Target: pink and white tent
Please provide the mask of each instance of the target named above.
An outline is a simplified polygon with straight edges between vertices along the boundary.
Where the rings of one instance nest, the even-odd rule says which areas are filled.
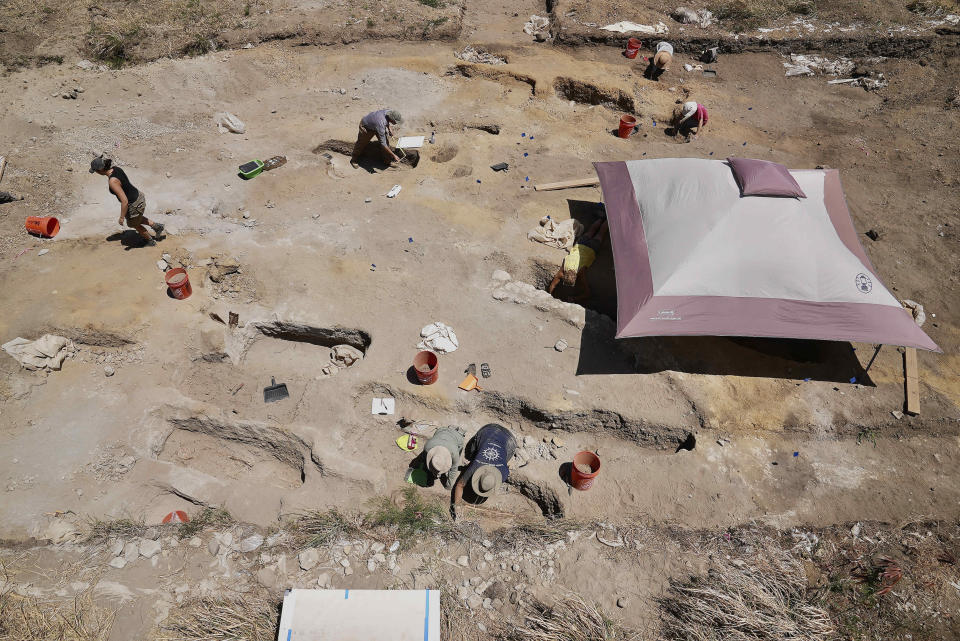
[[[861,246],[847,207],[837,170],[810,170],[790,171],[808,198],[742,197],[727,162],[701,159],[658,159],[596,163],[607,211],[616,275],[618,303],[617,337],[684,335],[746,336],[816,339],[891,344],[940,351],[936,344],[919,328],[881,281]]]

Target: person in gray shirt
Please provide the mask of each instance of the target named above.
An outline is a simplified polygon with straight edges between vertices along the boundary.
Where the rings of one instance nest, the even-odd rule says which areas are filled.
[[[359,168],[358,159],[372,138],[376,137],[380,144],[384,160],[388,165],[393,161],[400,162],[399,158],[390,147],[390,136],[393,135],[392,125],[402,123],[402,117],[398,111],[391,109],[383,109],[367,114],[360,122],[358,136],[351,159],[351,165],[355,168]]]
[[[459,473],[465,437],[464,433],[459,428],[452,426],[439,428],[427,442],[424,448],[427,470],[434,478],[438,478],[442,483],[443,487],[448,490],[452,489]]]

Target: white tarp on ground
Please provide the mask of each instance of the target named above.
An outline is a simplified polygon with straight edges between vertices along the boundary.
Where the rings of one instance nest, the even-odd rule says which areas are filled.
[[[63,362],[75,349],[73,343],[67,338],[50,334],[47,334],[33,341],[18,337],[0,346],[6,352],[15,359],[27,370],[60,370]]]
[[[277,641],[440,641],[440,596],[438,590],[324,590],[292,589],[284,596]]]

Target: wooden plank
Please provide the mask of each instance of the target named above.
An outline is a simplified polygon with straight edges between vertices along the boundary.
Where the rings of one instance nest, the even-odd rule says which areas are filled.
[[[599,185],[599,178],[594,177],[592,178],[587,178],[535,185],[534,189],[537,191],[545,191],[579,187],[587,187]]]
[[[0,180],[2,180],[3,175],[7,161],[5,157],[6,156],[0,156]]]
[[[905,410],[907,414],[915,415],[919,414],[920,409],[919,388],[919,375],[916,349],[911,347],[906,347],[904,353],[905,382],[906,400]]]

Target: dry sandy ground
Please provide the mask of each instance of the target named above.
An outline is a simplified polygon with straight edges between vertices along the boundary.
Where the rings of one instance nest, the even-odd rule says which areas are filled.
[[[531,42],[505,3],[490,22],[466,12],[463,37],[507,58],[508,65],[469,65],[454,57],[465,43],[372,41],[345,46],[294,47],[282,42],[185,59],[163,59],[118,71],[78,69],[75,61],[7,74],[0,89],[0,152],[10,159],[1,187],[27,199],[0,206],[0,278],[6,308],[0,319],[2,341],[54,330],[75,340],[79,352],[52,375],[25,372],[7,355],[0,357],[0,476],[3,483],[0,536],[11,541],[50,535],[57,510],[103,519],[126,517],[154,523],[170,510],[223,505],[237,520],[266,527],[301,509],[352,508],[401,488],[411,457],[395,446],[398,417],[474,430],[490,421],[503,422],[525,439],[533,456],[487,512],[467,512],[487,528],[546,513],[588,521],[624,517],[700,530],[761,522],[785,529],[872,520],[898,523],[919,516],[954,522],[960,513],[956,469],[960,456],[957,261],[958,113],[950,104],[957,80],[956,35],[928,34],[925,52],[908,60],[860,61],[891,80],[882,92],[826,85],[826,78],[784,78],[781,55],[771,52],[723,56],[712,81],[681,71],[688,54],[658,84],[642,78],[643,61],[626,62],[615,47],[566,48]],[[866,374],[870,345],[709,338],[613,341],[614,280],[608,249],[592,271],[592,308],[495,299],[495,270],[542,288],[563,254],[525,239],[541,216],[589,218],[598,189],[534,193],[535,183],[589,176],[593,160],[731,155],[767,158],[795,167],[838,166],[857,229],[880,231],[880,241],[863,240],[874,264],[898,296],[925,304],[928,332],[946,353],[921,355],[923,411],[919,417],[893,417],[903,406],[902,358],[893,347],[884,348]],[[403,134],[436,134],[417,167],[351,169],[344,156],[313,151],[324,140],[352,141],[360,116],[387,105],[404,113]],[[170,235],[155,248],[139,248],[116,226],[117,206],[103,179],[85,171],[93,151],[107,151],[147,195],[148,217],[166,223]],[[441,358],[439,383],[423,388],[408,379],[420,328],[437,320],[456,329],[460,350]],[[687,144],[664,135],[664,123],[677,100],[690,96],[711,108],[709,134]],[[589,493],[569,493],[558,468],[580,449],[598,450],[604,465],[599,482]],[[187,263],[195,292],[186,302],[169,299],[156,263],[164,252]],[[641,133],[627,142],[611,135],[621,111],[589,103],[602,94],[626,96],[641,119]],[[331,344],[350,341],[366,350],[365,359],[334,377],[321,374]],[[21,227],[27,215],[57,215],[63,229],[52,242],[30,238]],[[284,153],[288,164],[245,183],[235,175],[238,164]],[[480,393],[456,388],[470,362],[489,362],[494,373]],[[213,115],[232,111],[248,125],[244,135],[216,132]],[[261,390],[273,377],[289,386],[291,399],[266,406]],[[372,397],[395,396],[397,417],[370,416]],[[658,587],[677,571],[661,551],[649,576]],[[240,267],[217,283],[207,278],[210,259]],[[597,92],[568,93],[565,78],[591,83]],[[696,449],[673,453],[690,432],[696,434]],[[209,318],[239,313],[236,330]],[[586,570],[569,575],[563,585],[576,589]],[[499,135],[463,126],[497,123]],[[561,354],[551,348],[562,337],[572,346]],[[395,183],[404,188],[395,200],[384,196]],[[617,591],[595,585],[608,604]],[[494,173],[489,165],[510,162],[509,172]],[[646,610],[632,614],[634,624],[654,616]],[[76,101],[59,95],[82,86]]]

